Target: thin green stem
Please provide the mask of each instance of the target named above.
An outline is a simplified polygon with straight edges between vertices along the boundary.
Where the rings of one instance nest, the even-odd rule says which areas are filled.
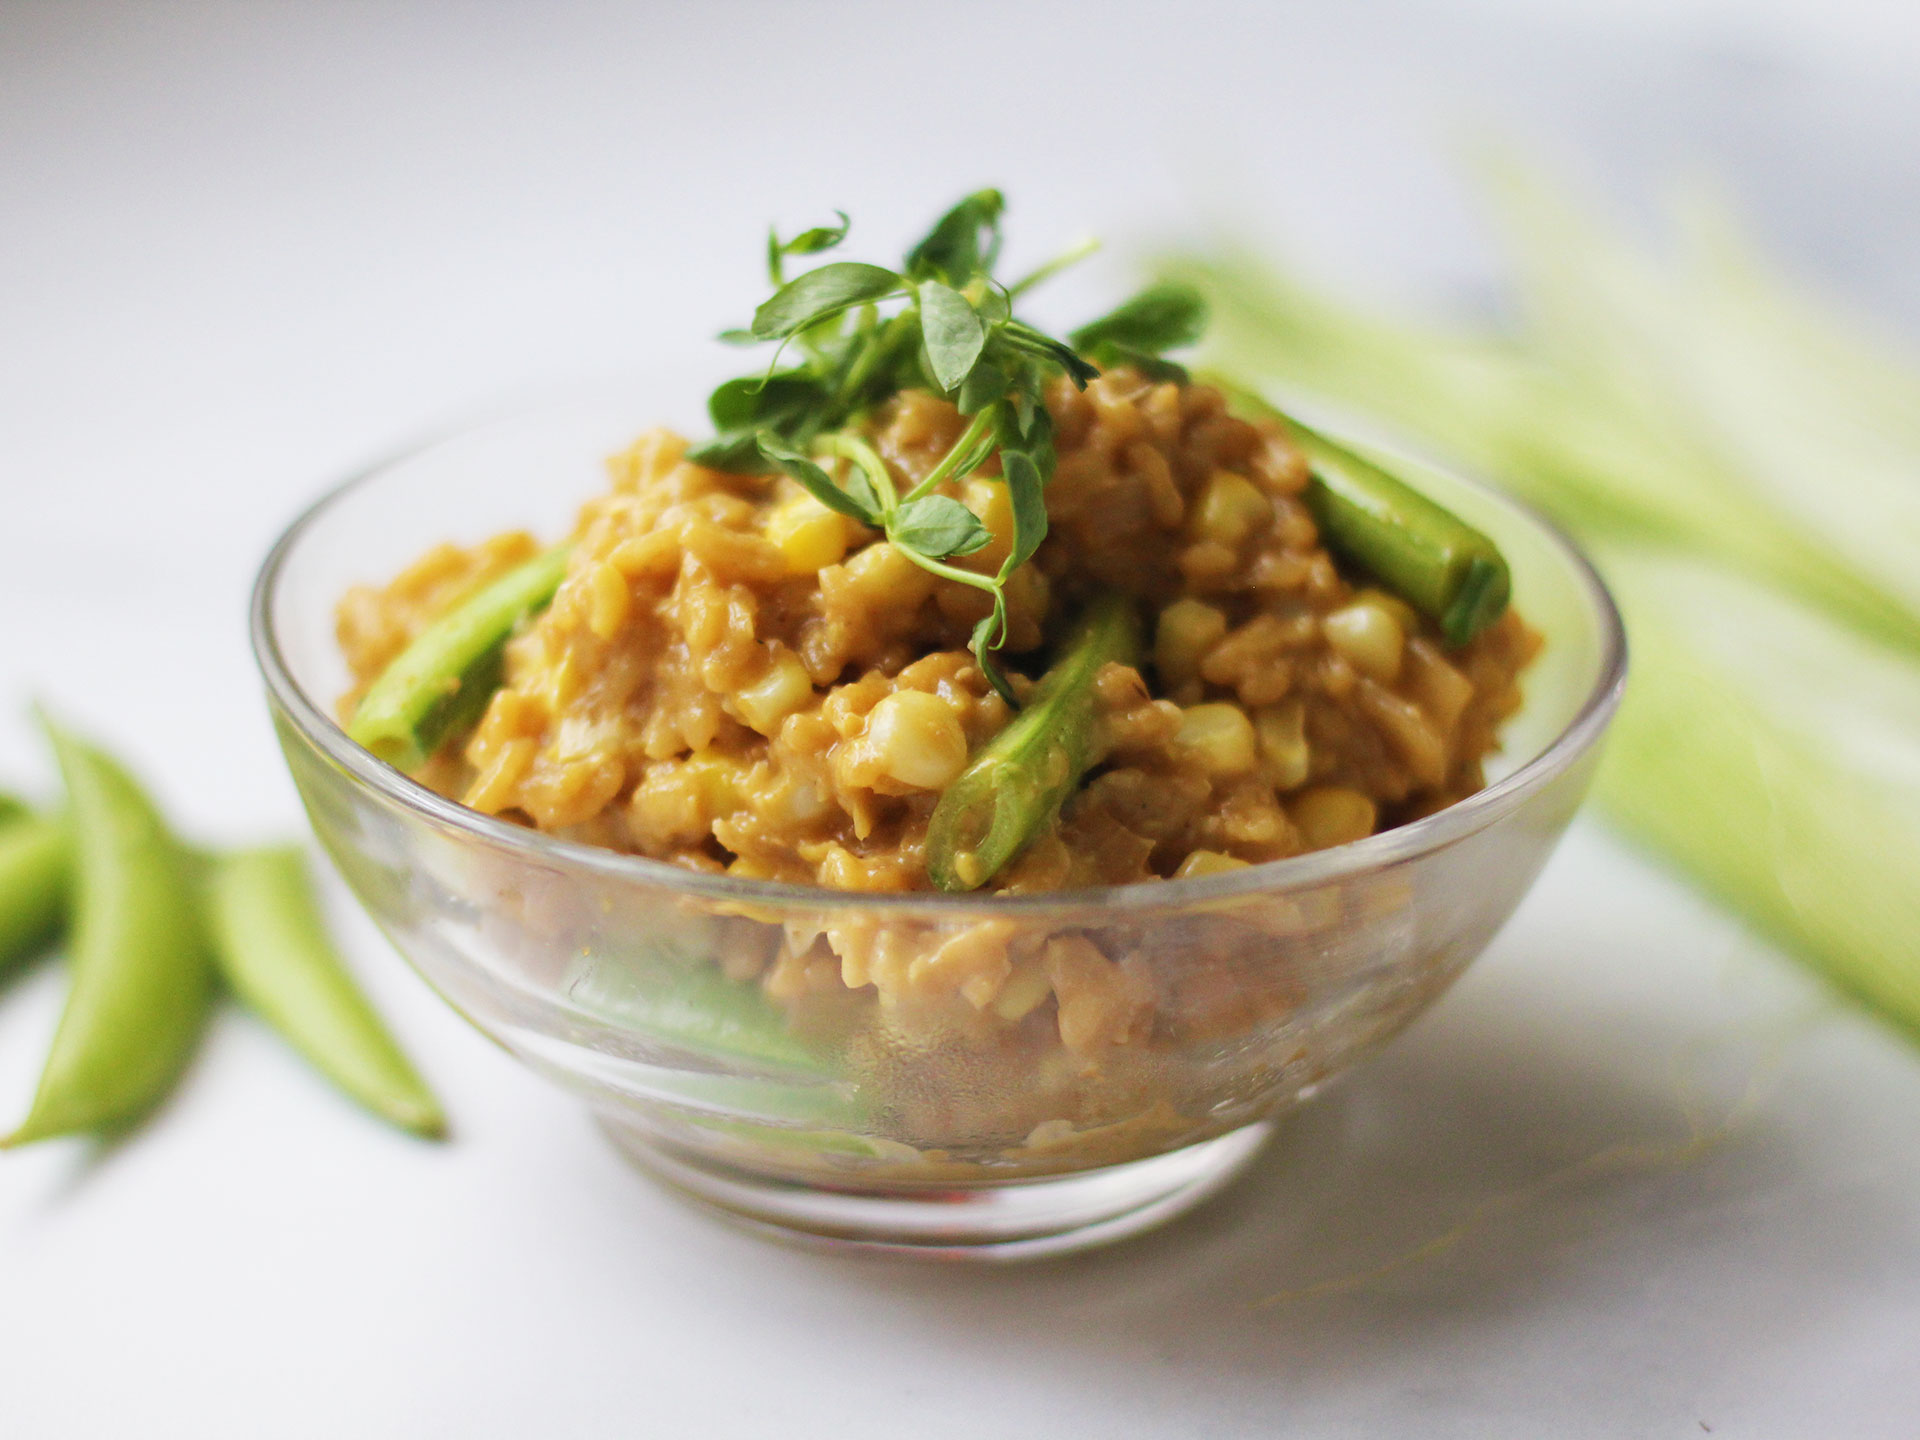
[[[883,513],[890,517],[900,502],[891,474],[885,462],[871,446],[859,438],[842,432],[818,436],[815,444],[830,453],[853,462],[865,472],[882,503]]]
[[[1096,253],[1101,247],[1101,243],[1097,238],[1087,237],[1058,256],[1043,264],[1007,288],[1009,297],[1015,297]]]
[[[928,557],[904,545],[897,547],[911,560],[925,570],[938,576],[982,590],[999,599],[999,581],[992,577],[965,570]]]
[[[837,388],[835,399],[837,404],[844,404],[857,395],[881,364],[890,359],[905,327],[902,322],[909,319],[908,312],[902,312],[877,327],[877,333],[865,341],[853,364]]]
[[[955,475],[967,473],[982,463],[991,449],[990,445],[974,459],[974,452],[981,449],[981,440],[991,438],[1000,401],[980,411],[937,464],[905,497],[906,503],[922,498],[939,484]]]

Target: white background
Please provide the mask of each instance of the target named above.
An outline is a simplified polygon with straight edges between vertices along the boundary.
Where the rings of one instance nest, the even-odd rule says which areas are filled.
[[[1495,305],[1490,256],[1446,157],[1467,126],[1516,132],[1644,222],[1674,176],[1719,176],[1783,259],[1892,330],[1920,335],[1920,36],[1904,4],[1143,4],[1065,5],[0,6],[0,776],[44,786],[48,771],[23,712],[36,695],[126,752],[197,835],[227,841],[299,829],[244,645],[244,592],[274,530],[327,481],[427,429],[569,379],[679,367],[671,415],[727,358],[701,340],[754,300],[760,227],[813,223],[839,205],[883,254],[963,188],[997,182],[1010,191],[1015,264],[1093,229],[1147,245],[1228,225],[1276,238],[1320,272],[1389,297]],[[1591,825],[1581,824],[1496,946],[1429,1018],[1296,1123],[1242,1185],[1163,1234],[1090,1258],[1001,1274],[905,1268],[773,1249],[684,1210],[623,1169],[579,1114],[446,1012],[342,900],[337,917],[357,966],[453,1109],[457,1139],[439,1148],[392,1136],[339,1101],[251,1020],[223,1016],[178,1097],[137,1137],[104,1153],[71,1143],[0,1157],[0,1433],[9,1436],[751,1436],[1906,1436],[1920,1428],[1920,1071],[1911,1048],[1851,1013]],[[0,1116],[22,1110],[61,997],[58,968],[42,967],[0,999]],[[1126,280],[1123,254],[1058,289],[1067,316]]]

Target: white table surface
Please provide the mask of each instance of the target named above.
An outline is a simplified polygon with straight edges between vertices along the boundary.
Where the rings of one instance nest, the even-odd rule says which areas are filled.
[[[1354,6],[952,6],[0,7],[0,777],[47,780],[23,707],[38,695],[130,756],[185,825],[212,841],[295,831],[301,822],[260,705],[242,626],[249,575],[276,528],[325,481],[415,434],[515,393],[682,356],[688,397],[725,359],[695,342],[753,300],[757,228],[845,207],[886,248],[965,186],[1009,189],[1016,262],[1080,232],[1175,236],[1224,215],[1282,227],[1323,270],[1406,294],[1485,294],[1486,255],[1440,159],[1454,119],[1494,117],[1642,200],[1677,166],[1702,164],[1729,178],[1779,248],[1856,303],[1920,333],[1920,126],[1904,78],[1920,47],[1887,7],[1768,5],[1742,30],[1731,6]],[[1583,821],[1493,948],[1431,1016],[1297,1120],[1245,1181],[1186,1222],[1112,1252],[1015,1271],[948,1271],[797,1253],[746,1238],[680,1206],[622,1167],[578,1111],[468,1030],[409,974],[340,893],[335,910],[356,966],[452,1107],[458,1138],[437,1148],[387,1133],[336,1098],[252,1020],[224,1014],[176,1099],[139,1135],[106,1153],[64,1143],[0,1157],[0,1434],[10,1436],[1274,1436],[1907,1436],[1920,1432],[1920,1068],[1912,1048],[1836,1004],[1756,941]],[[42,966],[0,997],[0,1113],[23,1108],[62,993],[59,969]],[[1122,281],[1115,260],[1060,288],[1067,314]]]

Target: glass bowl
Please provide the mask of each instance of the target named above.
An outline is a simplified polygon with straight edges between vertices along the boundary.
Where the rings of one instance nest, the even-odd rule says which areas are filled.
[[[317,835],[377,924],[447,1002],[529,1066],[584,1098],[614,1142],[654,1176],[733,1217],[784,1236],[925,1254],[1006,1258],[1061,1252],[1142,1230],[1209,1195],[1246,1163],[1287,1108],[1403,1028],[1451,984],[1513,910],[1581,801],[1624,679],[1624,641],[1615,607],[1585,560],[1536,516],[1463,478],[1405,459],[1434,496],[1492,534],[1510,559],[1518,608],[1547,639],[1483,790],[1439,813],[1353,844],[1210,877],[1023,897],[860,894],[704,875],[543,835],[460,807],[354,746],[331,717],[349,680],[333,639],[333,607],[349,584],[384,579],[438,540],[472,542],[510,526],[564,534],[577,504],[603,486],[602,465],[651,415],[644,399],[599,393],[470,429],[373,469],[334,490],[294,523],[268,555],[253,595],[252,634],[279,739]]]

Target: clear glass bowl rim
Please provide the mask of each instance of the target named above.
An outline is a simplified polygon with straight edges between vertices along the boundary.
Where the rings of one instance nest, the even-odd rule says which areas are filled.
[[[945,895],[927,892],[866,892],[703,874],[642,857],[559,838],[473,811],[431,790],[351,741],[324,705],[309,697],[287,668],[271,620],[277,586],[287,561],[312,526],[336,504],[401,464],[487,424],[529,418],[556,407],[535,405],[497,413],[488,420],[440,431],[359,470],[323,493],[287,526],[262,562],[251,593],[249,621],[251,647],[271,698],[307,740],[361,787],[439,828],[472,836],[544,866],[597,879],[645,884],[716,902],[805,909],[812,914],[842,910],[903,912],[960,920],[1014,915],[1031,918],[1089,910],[1151,912],[1314,888],[1412,861],[1476,834],[1514,811],[1597,744],[1620,702],[1628,668],[1624,624],[1612,596],[1584,554],[1563,532],[1531,507],[1447,466],[1421,459],[1522,516],[1571,564],[1600,620],[1602,652],[1597,678],[1572,720],[1540,753],[1499,780],[1438,812],[1359,841],[1208,876],[1010,896],[992,892]]]

